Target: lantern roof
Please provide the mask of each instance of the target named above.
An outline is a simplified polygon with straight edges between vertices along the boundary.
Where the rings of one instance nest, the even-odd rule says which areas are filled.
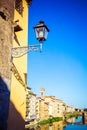
[[[27,0],[25,1],[29,4],[27,5],[30,5],[32,4],[32,0]]]
[[[38,24],[33,28],[45,27],[48,32],[49,32],[49,31],[48,27],[44,24],[44,21],[40,21],[39,24]]]

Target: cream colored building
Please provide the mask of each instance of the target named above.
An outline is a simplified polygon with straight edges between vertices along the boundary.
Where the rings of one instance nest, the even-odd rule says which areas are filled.
[[[30,109],[30,105],[31,93],[30,95],[31,91],[31,88],[27,87],[26,92],[26,122],[30,120],[29,117]]]
[[[44,98],[45,102],[48,102],[49,104],[49,117],[51,117],[55,115],[55,97],[53,96],[45,96]]]
[[[58,99],[54,96],[45,96],[44,98],[46,102],[49,102],[49,117],[51,116],[58,117],[56,116],[60,117],[63,117],[63,115],[66,110],[66,105],[63,101]]]
[[[30,123],[35,123],[36,121],[36,114],[37,116],[36,109],[36,104],[37,106],[36,101],[36,94],[34,94],[27,86],[27,96],[26,109],[27,110],[26,113],[27,111],[26,120],[27,121]]]
[[[62,100],[58,99],[57,98],[58,108],[58,115],[59,117],[63,117],[65,112],[66,112],[66,105]]]
[[[71,106],[67,106],[67,111],[65,112],[70,113],[76,112],[75,111],[75,107]]]

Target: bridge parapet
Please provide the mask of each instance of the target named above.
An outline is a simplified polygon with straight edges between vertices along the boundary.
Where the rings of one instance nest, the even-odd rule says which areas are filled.
[[[87,124],[87,112],[83,112],[82,114],[82,118],[83,124]]]

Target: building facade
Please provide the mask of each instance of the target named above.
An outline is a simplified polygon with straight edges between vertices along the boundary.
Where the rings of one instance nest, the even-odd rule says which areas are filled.
[[[44,120],[44,119],[48,119],[49,118],[48,114],[49,116],[49,103],[45,102],[45,100],[40,97],[37,97],[37,114],[36,118],[37,116],[37,121]]]
[[[30,88],[27,88],[27,112],[26,118],[27,124],[34,124],[38,122],[39,121],[45,120],[52,117],[60,117],[64,118],[64,117],[67,112],[70,113],[68,112],[72,113],[75,112],[75,108],[72,106],[67,106],[65,102],[59,99],[58,99],[54,96],[46,96],[44,95],[45,89],[43,88],[40,89],[40,97],[37,97],[36,94],[33,93]]]
[[[20,130],[24,130],[25,128],[26,109],[26,90],[27,74],[27,55],[23,55],[22,57],[14,58],[13,57],[12,66],[12,79],[11,88],[10,105],[9,113],[8,126],[8,130],[16,130],[16,129]],[[15,0],[14,7],[15,5],[14,18],[14,24],[13,22],[14,30],[14,39],[13,48],[16,47],[18,47],[27,46],[28,42],[27,39],[28,41],[28,6],[31,2],[31,0]]]
[[[39,110],[38,108],[39,112],[38,111],[40,120],[46,119],[50,117],[63,117],[65,112],[66,112],[66,105],[62,100],[58,99],[54,96],[45,96],[44,94],[45,90],[46,89],[42,88],[40,90],[41,98],[40,96],[38,101],[39,103]]]
[[[36,100],[36,94],[33,93],[29,87],[27,87],[26,93],[27,91],[26,95],[27,93],[26,97],[27,95],[26,99],[27,97],[26,102],[26,122],[33,124],[31,123],[33,122],[34,123],[36,120],[36,114],[37,116],[36,109],[37,105]]]
[[[72,113],[75,112],[75,107],[73,106],[67,106],[66,112],[68,113]]]

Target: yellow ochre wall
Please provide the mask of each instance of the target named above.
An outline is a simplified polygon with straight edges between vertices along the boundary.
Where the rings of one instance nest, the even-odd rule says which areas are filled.
[[[11,100],[10,105],[9,115],[8,124],[8,130],[24,130],[25,119],[26,113],[26,91],[24,87],[15,77],[12,71],[12,78],[11,89],[10,102]],[[27,46],[28,42],[28,14],[28,5],[26,1],[27,0],[23,0],[23,16],[21,16],[15,9],[14,17],[14,21],[18,20],[20,21],[16,23],[19,25],[20,25],[20,27],[24,30],[17,32],[16,31],[16,35],[20,44],[21,48],[23,46]],[[13,62],[20,75],[22,79],[25,84],[26,85],[24,73],[27,73],[27,55],[24,55],[24,56],[17,58],[13,58]],[[13,47],[19,47],[19,46],[15,40],[14,41]]]

